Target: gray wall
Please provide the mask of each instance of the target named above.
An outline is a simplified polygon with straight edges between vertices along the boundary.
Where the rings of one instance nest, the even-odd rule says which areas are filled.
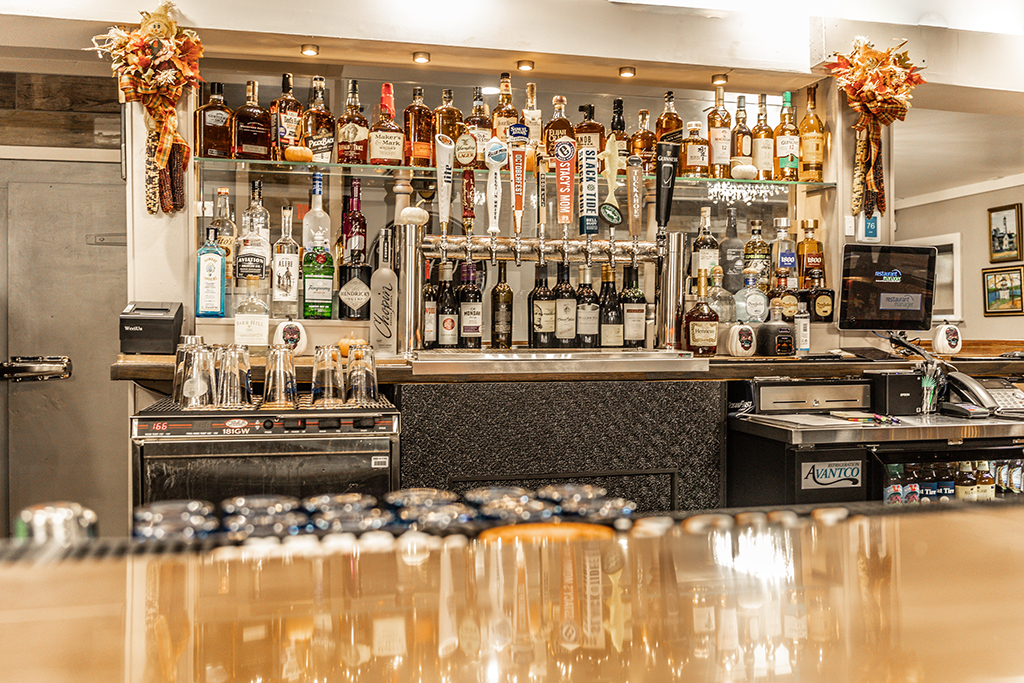
[[[1024,201],[1024,185],[900,210],[896,212],[897,230],[895,236],[896,241],[960,232],[962,236],[961,262],[963,322],[960,327],[965,340],[1024,339],[1024,316],[984,316],[982,280],[981,272],[983,268],[1021,264],[1005,262],[994,264],[989,261],[988,220],[988,209]]]

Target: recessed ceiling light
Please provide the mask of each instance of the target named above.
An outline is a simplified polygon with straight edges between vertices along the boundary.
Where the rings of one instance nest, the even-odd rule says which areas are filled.
[[[728,78],[727,74],[716,74],[712,76],[711,81],[713,85],[724,85],[728,83]]]
[[[430,62],[430,53],[423,51],[418,51],[413,53],[413,61],[417,63],[425,64]]]
[[[318,55],[319,51],[319,46],[315,44],[303,44],[301,47],[301,54],[308,56],[314,56]]]
[[[497,87],[490,86],[486,86],[481,89],[482,94],[487,95],[491,95],[498,94],[501,90]]]
[[[534,68],[534,62],[530,60],[519,60],[517,63],[518,70],[523,71],[532,71]]]
[[[624,66],[619,68],[619,73],[620,77],[631,78],[635,76],[636,72],[635,67],[629,66]]]

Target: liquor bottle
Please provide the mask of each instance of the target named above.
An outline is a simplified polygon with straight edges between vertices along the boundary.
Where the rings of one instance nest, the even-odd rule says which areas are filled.
[[[366,261],[366,220],[361,211],[361,179],[354,177],[351,181],[351,187],[349,201],[349,209],[345,216],[345,240],[341,258],[341,263],[360,263]]]
[[[547,265],[535,265],[535,287],[528,296],[528,309],[530,313],[529,336],[529,348],[550,348],[554,346],[555,318],[555,310],[556,306],[555,295],[548,287]]]
[[[241,292],[247,287],[246,279],[249,274],[257,277],[257,288],[260,296],[269,302],[269,275],[271,260],[271,245],[269,239],[269,214],[262,205],[262,182],[254,179],[251,183],[251,194],[250,205],[242,214],[242,236],[239,241],[235,262],[235,271],[236,285]]]
[[[271,113],[258,104],[258,81],[246,81],[246,104],[234,111],[231,120],[231,134],[233,157],[239,159],[266,160],[270,158],[271,136]]]
[[[729,206],[726,210],[726,237],[719,245],[719,258],[718,262],[722,267],[724,272],[723,287],[731,293],[737,292],[743,285],[743,278],[745,245],[737,236],[737,209]]]
[[[574,127],[565,115],[566,97],[557,94],[552,100],[554,110],[551,118],[544,127],[543,134],[543,143],[548,157],[553,159],[555,143],[564,136],[575,140]]]
[[[722,286],[723,278],[723,269],[718,264],[711,269],[711,278],[712,286],[707,291],[707,301],[718,317],[718,323],[728,323],[736,321],[736,304],[733,294],[729,292]]]
[[[276,160],[284,160],[284,150],[290,146],[298,145],[300,140],[303,109],[301,104],[293,95],[293,77],[291,73],[283,73],[282,78],[282,94],[270,104],[272,127],[272,142],[271,159]]]
[[[462,278],[463,284],[458,288],[459,312],[459,348],[474,349],[480,349],[482,344],[483,318],[482,307],[482,294],[476,283],[476,267],[474,262],[467,261],[462,264]]]
[[[361,184],[360,179],[352,179],[352,195],[350,209],[346,217],[349,224],[349,235],[346,241],[342,262],[338,269],[339,292],[339,317],[343,319],[358,320],[368,320],[370,313],[369,303],[371,296],[370,284],[371,268],[366,262],[366,222],[361,210],[360,188]]]
[[[625,120],[623,114],[624,103],[622,98],[615,98],[613,101],[613,112],[609,127],[609,135],[614,134],[616,138],[616,147],[622,163],[618,173],[620,175],[625,175],[625,163],[626,159],[629,155],[629,141],[630,137],[625,133]]]
[[[977,500],[977,480],[974,473],[973,463],[970,461],[961,461],[954,481],[955,489],[955,500],[973,501]]]
[[[225,314],[225,268],[226,256],[224,250],[217,245],[217,229],[212,225],[207,228],[207,239],[197,252],[196,261],[196,288],[195,311],[196,317],[211,318],[223,318]]]
[[[752,138],[753,164],[757,170],[756,180],[772,180],[774,176],[774,132],[767,122],[767,96],[763,92],[759,97],[759,103],[757,121],[751,132]]]
[[[580,105],[579,110],[583,115],[583,120],[574,126],[574,132],[577,143],[577,154],[583,148],[592,148],[598,153],[603,151],[605,143],[605,129],[602,124],[594,120],[594,105],[590,104]],[[599,170],[603,169],[603,163],[599,162]]]
[[[335,136],[336,124],[334,117],[325,104],[325,79],[321,76],[313,76],[311,102],[302,116],[302,135],[303,145],[311,150],[313,155],[313,161],[317,163],[332,163],[334,159]]]
[[[801,228],[804,233],[804,239],[797,244],[798,281],[800,287],[805,288],[810,285],[810,278],[808,272],[813,269],[821,270],[824,279],[823,243],[815,238],[815,232],[818,226],[818,220],[801,220]]]
[[[790,222],[788,218],[774,218],[774,226],[776,233],[776,238],[771,241],[772,269],[787,268],[789,272],[789,286],[795,289],[797,285],[797,271],[796,242],[789,237]]]
[[[682,177],[694,177],[705,178],[709,177],[709,148],[708,141],[700,135],[702,124],[698,121],[692,121],[687,123],[688,136],[683,139],[680,155],[681,173]]]
[[[980,501],[995,500],[995,482],[990,470],[989,461],[977,461],[976,490],[976,500]]]
[[[576,295],[576,327],[577,333],[576,344],[577,348],[600,348],[600,300],[592,285],[592,276],[591,269],[584,264],[579,267],[579,283]]]
[[[778,300],[783,309],[783,321],[792,323],[798,309],[799,301],[796,290],[789,287],[789,268],[779,268],[775,270],[775,285],[767,294],[773,306],[776,300]]]
[[[704,270],[706,274],[711,273],[712,269],[718,264],[719,254],[719,244],[710,231],[710,207],[705,206],[700,209],[700,230],[692,245],[691,254],[691,267],[690,272],[691,278],[697,280],[699,270]]]
[[[453,265],[450,261],[441,265],[441,273],[437,296],[437,348],[446,349],[453,349],[459,346],[459,308],[452,283],[452,275]]]
[[[369,164],[376,165],[401,166],[404,159],[405,137],[403,129],[394,121],[395,113],[393,84],[384,82],[381,87],[380,110],[378,119],[371,128],[369,134]]]
[[[623,318],[622,307],[615,288],[615,271],[607,264],[602,264],[602,285],[600,293],[600,344],[602,348],[622,348],[624,339],[623,334]]]
[[[725,106],[724,86],[718,85],[715,91],[715,105],[708,114],[707,120],[710,155],[709,175],[713,178],[730,178],[731,138],[731,117]]]
[[[359,96],[358,80],[350,79],[348,87],[345,112],[337,118],[337,153],[338,163],[351,164],[364,164],[368,163],[369,131],[368,122],[361,112]]]
[[[423,102],[423,88],[419,86],[414,86],[412,91],[413,99],[404,111],[404,121],[405,143],[404,156],[406,165],[424,167],[432,165],[432,155],[434,128],[433,113]]]
[[[798,181],[799,153],[799,130],[795,122],[795,115],[791,100],[791,93],[787,90],[783,95],[783,105],[781,113],[781,121],[774,131],[774,180]]]
[[[466,132],[466,126],[463,122],[463,114],[453,103],[453,91],[449,89],[442,89],[442,104],[434,110],[433,115],[434,133],[448,136],[454,141]]]
[[[325,237],[321,234],[316,234],[312,248],[306,249],[303,256],[302,267],[304,290],[303,317],[307,319],[330,319],[332,306],[334,265]]]
[[[794,316],[794,335],[796,340],[797,355],[801,356],[810,354],[810,316],[805,302],[798,301],[797,307],[797,311]]]
[[[771,285],[770,278],[772,267],[770,243],[764,240],[762,236],[762,221],[756,219],[749,222],[752,237],[744,244],[744,270],[753,268],[756,272],[756,284],[763,292],[767,292]]]
[[[674,100],[674,95],[672,91],[666,91],[664,96],[665,104],[663,112],[656,121],[655,130],[657,141],[682,143],[684,134],[683,121],[676,111]],[[677,177],[682,177],[685,150],[680,149],[680,161],[677,171]]]
[[[303,217],[302,238],[302,245],[305,250],[312,247],[318,234],[329,241],[331,226],[330,216],[323,209],[323,178],[321,173],[317,171],[312,174],[311,207]],[[358,186],[359,180],[353,179],[353,185]]]
[[[540,146],[543,136],[543,122],[541,112],[537,106],[536,89],[536,83],[526,83],[526,104],[521,113],[520,123],[527,126],[529,131],[528,135],[526,165],[525,172],[533,172],[536,159],[536,153]]]
[[[424,303],[423,312],[422,343],[424,349],[433,349],[437,346],[438,316],[437,312],[438,304],[438,295],[437,288],[432,284],[430,273],[432,266],[432,262],[428,260],[426,270],[426,281],[423,287],[422,294]]]
[[[468,131],[475,138],[477,145],[476,169],[486,170],[485,156],[486,144],[490,141],[491,122],[485,107],[481,87],[476,86],[473,93],[473,105],[471,113],[466,117],[464,122]]]
[[[512,349],[514,292],[507,282],[507,261],[498,261],[498,281],[491,290],[491,349]]]
[[[770,318],[759,326],[757,330],[757,341],[758,355],[769,356],[795,356],[795,347],[792,326],[782,319],[782,303],[777,300],[772,300],[770,307]]]
[[[731,163],[748,165],[752,164],[752,133],[747,125],[746,96],[738,96],[737,101],[736,122],[731,132],[730,145]]]
[[[281,237],[273,246],[274,251],[272,273],[273,280],[272,293],[272,313],[275,318],[298,318],[298,294],[300,267],[300,246],[292,237],[292,219],[293,211],[291,206],[285,206],[281,208],[282,218]]]
[[[743,270],[744,278],[744,287],[734,294],[737,322],[751,324],[763,322],[768,317],[768,299],[765,293],[757,286],[758,272],[755,268],[747,268]]]
[[[684,317],[683,332],[685,344],[685,350],[692,352],[696,357],[705,357],[714,356],[717,350],[718,330],[718,315],[711,307],[708,300],[707,277],[707,270],[701,269],[697,274],[697,300],[694,306],[686,312]]]
[[[799,170],[799,180],[803,182],[823,182],[824,134],[824,127],[821,121],[817,116],[815,110],[816,91],[817,85],[810,85],[807,89],[807,110],[798,127],[800,141],[799,148],[800,163]]]
[[[214,209],[214,216],[210,226],[217,229],[217,245],[225,251],[225,276],[227,297],[234,288],[234,264],[237,247],[236,243],[237,235],[236,227],[229,215],[229,188],[220,186],[217,191]]]
[[[569,281],[569,265],[559,261],[557,281],[555,286],[552,290],[556,300],[554,348],[575,348],[576,335],[577,300],[575,291]]]
[[[378,239],[378,266],[371,276],[371,293],[370,344],[378,355],[395,356],[398,351],[398,330],[397,326],[398,304],[398,277],[392,266],[393,261],[392,228],[382,227]]]
[[[825,287],[821,276],[823,272],[819,269],[809,269],[806,274],[810,283],[808,287],[798,291],[798,300],[806,303],[812,322],[829,322],[833,321],[834,297],[834,291]]]
[[[504,71],[500,78],[500,83],[498,104],[491,114],[491,135],[506,143],[508,126],[518,123],[520,117],[518,111],[512,104],[513,99],[510,74]]]
[[[655,174],[655,164],[657,137],[650,129],[650,111],[642,108],[638,113],[639,129],[629,138],[629,153],[640,157],[643,162],[643,171],[645,175]]]
[[[223,93],[223,84],[218,82],[210,82],[210,98],[208,102],[196,110],[194,118],[194,145],[196,157],[227,158],[232,158],[232,139],[231,124],[233,112],[225,103]]]
[[[638,269],[631,266],[625,266],[623,288],[619,297],[622,306],[623,318],[623,345],[628,348],[643,348],[645,344],[646,332],[646,300],[643,290],[639,288]]]
[[[234,310],[234,344],[248,345],[250,356],[263,356],[267,353],[269,332],[269,307],[263,297],[259,295],[259,279],[254,275],[249,275],[245,277],[246,289],[246,296],[237,303]]]

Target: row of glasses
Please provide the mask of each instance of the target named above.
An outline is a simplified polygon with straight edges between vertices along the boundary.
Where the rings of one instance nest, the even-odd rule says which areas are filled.
[[[184,410],[206,410],[214,408],[235,409],[254,409],[248,346],[234,344],[209,346],[189,338],[177,348],[172,398]]]

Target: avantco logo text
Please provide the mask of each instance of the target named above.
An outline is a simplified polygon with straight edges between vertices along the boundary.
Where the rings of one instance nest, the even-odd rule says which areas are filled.
[[[859,487],[862,483],[863,461],[850,461],[810,462],[801,464],[800,476],[801,480],[801,489],[820,489],[853,488]]]

